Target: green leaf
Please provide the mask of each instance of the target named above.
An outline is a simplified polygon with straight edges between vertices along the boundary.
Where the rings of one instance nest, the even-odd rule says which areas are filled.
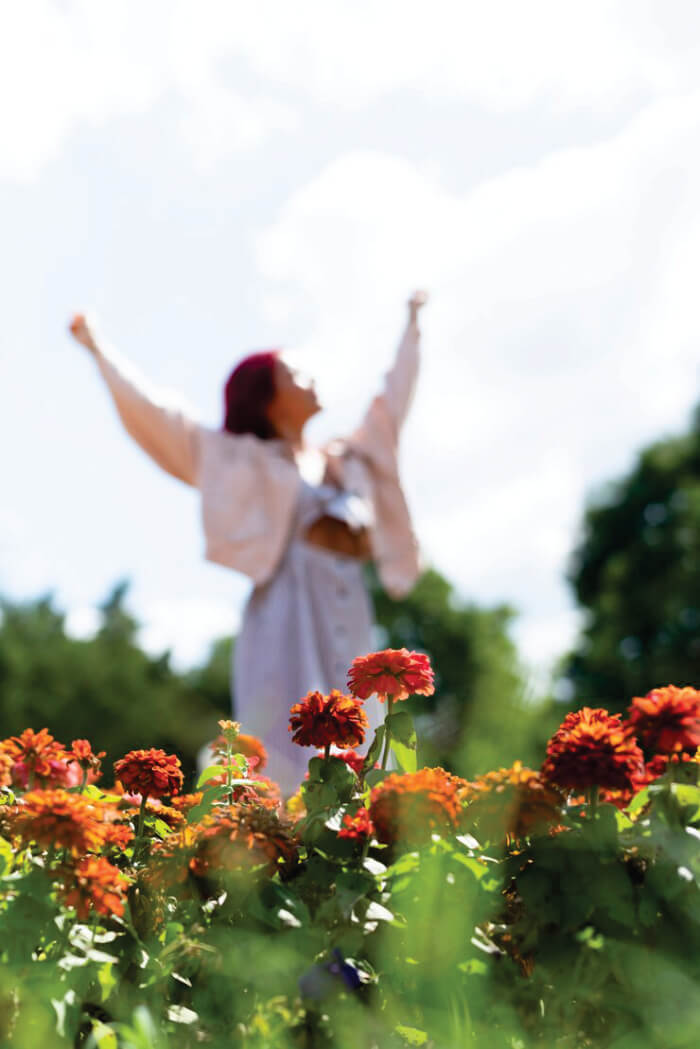
[[[416,734],[413,719],[410,713],[404,709],[387,718],[385,724],[388,724],[392,737],[411,749],[416,748]]]
[[[377,728],[374,738],[365,758],[363,767],[364,771],[372,769],[374,764],[379,758],[385,734],[385,728],[383,724]]]
[[[11,870],[13,862],[13,850],[11,844],[5,839],[0,836],[0,878]]]
[[[392,737],[390,747],[396,758],[400,770],[404,773],[414,773],[417,769],[417,755],[415,745],[410,747]]]
[[[403,1039],[406,1045],[413,1046],[420,1046],[425,1045],[428,1039],[427,1033],[419,1029],[399,1024],[395,1028],[396,1034]]]
[[[416,871],[420,866],[420,855],[416,852],[408,852],[403,855],[393,864],[387,869],[386,873],[387,877],[401,876],[407,873]]]
[[[616,808],[615,816],[618,832],[620,832],[632,828],[634,825],[633,821],[622,811]]]
[[[225,766],[219,764],[210,766],[204,769],[197,780],[196,789],[198,790],[210,779],[220,776],[226,772]]]
[[[627,811],[632,815],[636,815],[650,802],[650,796],[648,788],[645,787],[637,793],[628,807]]]
[[[381,769],[371,769],[366,773],[365,780],[367,785],[371,787],[375,786],[390,774],[388,771]]]
[[[86,1049],[117,1049],[118,1045],[117,1035],[113,1028],[97,1020],[92,1019],[93,1028],[86,1044]]]
[[[325,782],[333,785],[339,794],[354,790],[356,780],[353,772],[346,762],[339,758],[332,756],[325,764],[323,775]]]
[[[700,818],[700,787],[690,784],[672,783],[670,787],[671,792],[676,798],[680,805],[684,807],[691,807],[695,810],[688,816],[689,822],[694,822]]]
[[[167,838],[169,834],[172,834],[172,828],[167,825],[165,819],[153,819],[153,829],[159,838]]]
[[[459,851],[455,851],[452,858],[457,862],[471,871],[475,878],[479,881],[489,873],[488,867],[484,864],[478,861],[476,858],[465,855]],[[498,886],[500,887],[500,881],[497,881]]]
[[[487,963],[480,959],[472,959],[459,963],[457,967],[459,970],[470,975],[486,975],[490,972],[490,968]]]
[[[115,972],[116,966],[111,962],[106,962],[98,968],[97,976],[100,987],[101,997],[102,1002],[105,1002],[110,996],[115,987],[118,983],[118,977]]]
[[[216,801],[228,794],[228,788],[226,784],[206,789],[202,801],[198,804],[190,809],[187,816],[187,822],[190,824],[196,822],[209,813]]]
[[[233,753],[231,756],[231,765],[237,767],[240,773],[244,773],[247,771],[248,763],[246,756],[241,753]]]

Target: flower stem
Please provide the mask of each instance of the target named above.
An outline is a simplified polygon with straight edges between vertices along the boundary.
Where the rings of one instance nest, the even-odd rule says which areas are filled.
[[[328,761],[330,757],[330,744],[325,745],[324,760]]]
[[[138,818],[136,839],[136,843],[140,843],[143,835],[146,806],[148,797],[146,794],[142,794]]]
[[[232,758],[232,744],[227,740],[226,745],[226,756],[227,778],[228,798],[230,807],[233,807],[233,797],[232,774],[231,762]]]
[[[588,789],[588,802],[592,818],[595,817],[598,808],[599,798],[599,790],[598,786],[593,786]]]
[[[391,741],[391,719],[393,703],[393,699],[391,695],[387,695],[387,714],[385,720],[385,736],[383,753],[381,763],[382,770],[385,770],[389,754]]]

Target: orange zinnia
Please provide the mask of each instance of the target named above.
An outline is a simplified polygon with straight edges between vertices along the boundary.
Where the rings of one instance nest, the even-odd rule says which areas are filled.
[[[311,692],[302,700],[291,708],[289,731],[293,732],[292,741],[302,746],[313,746],[319,748],[325,748],[332,745],[351,748],[363,744],[368,726],[368,719],[360,701],[354,697],[345,695],[334,689],[328,696],[318,692]]]
[[[76,762],[85,773],[92,772],[91,781],[94,782],[101,774],[101,759],[105,757],[105,750],[95,754],[89,741],[82,739],[72,741],[71,749],[68,755],[68,762]]]
[[[37,732],[28,728],[18,736],[13,736],[3,741],[3,749],[12,761],[11,777],[13,784],[22,788],[29,786],[67,785],[70,778],[70,771],[67,764],[69,755],[65,747],[55,739],[45,727]]]
[[[11,773],[12,767],[14,763],[12,758],[9,753],[5,750],[3,744],[0,744],[0,787],[10,786],[12,781]]]
[[[434,693],[434,674],[427,655],[402,648],[398,650],[389,649],[359,657],[354,660],[348,674],[348,687],[351,693],[361,699],[366,699],[375,693],[382,702],[389,696],[393,701],[403,700],[414,694],[429,696]]]
[[[635,740],[631,737],[618,716],[611,716],[607,710],[586,708],[569,713],[560,727],[550,740],[547,747],[547,757],[542,767],[542,776],[546,780],[568,790],[579,790],[598,787],[613,790],[629,790],[643,771],[643,755]]]
[[[516,762],[512,767],[491,771],[473,781],[468,782],[460,794],[467,806],[464,816],[465,825],[473,827],[476,834],[489,841],[501,841],[505,838],[520,838],[546,829],[560,820],[561,809],[565,803],[565,799],[556,787],[543,782],[539,773]]]
[[[129,881],[119,870],[103,857],[90,856],[81,860],[70,873],[62,895],[65,905],[76,909],[78,918],[83,921],[87,920],[91,909],[104,916],[115,915],[121,917],[124,911],[124,894]]]
[[[695,753],[700,744],[700,690],[688,686],[681,688],[671,685],[661,688],[653,689],[644,697],[634,697],[629,708],[629,728],[649,754]]]
[[[105,807],[97,805],[83,796],[57,788],[29,791],[23,798],[16,810],[14,825],[17,832],[26,843],[33,841],[46,848],[66,848],[76,857],[88,852],[98,852],[105,840]]]
[[[369,813],[379,841],[386,844],[413,846],[428,842],[432,834],[457,830],[461,811],[460,792],[466,785],[465,781],[446,772],[441,768],[426,768],[414,773],[389,775],[372,790]]]
[[[168,755],[161,749],[151,748],[147,750],[133,750],[114,764],[114,772],[126,791],[153,798],[157,798],[178,793],[184,783],[184,777],[180,767],[180,760],[174,755]]]
[[[195,854],[190,863],[190,868],[194,874],[203,877],[217,877],[233,871],[250,871],[260,867],[263,874],[273,875],[280,865],[290,868],[296,861],[298,848],[291,825],[274,810],[263,806],[229,806],[205,818],[198,827]]]

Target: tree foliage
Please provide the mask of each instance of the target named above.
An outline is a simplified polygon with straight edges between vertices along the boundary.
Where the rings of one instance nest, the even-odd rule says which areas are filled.
[[[5,737],[31,726],[37,729],[45,726],[60,739],[90,738],[112,761],[131,749],[151,745],[179,752],[187,769],[193,770],[197,748],[209,739],[221,714],[220,698],[212,688],[195,688],[197,682],[172,670],[167,652],[157,658],[144,653],[137,643],[138,624],[124,607],[127,584],[118,584],[101,607],[101,624],[94,638],[80,641],[66,634],[64,614],[55,608],[52,596],[25,603],[3,601],[0,634],[0,736]],[[203,686],[212,677],[213,667],[201,670]],[[228,693],[224,710],[228,709]]]
[[[585,511],[583,537],[573,557],[570,578],[578,602],[587,612],[588,620],[578,646],[565,663],[565,673],[572,683],[577,703],[599,703],[618,710],[630,695],[643,694],[651,687],[674,681],[680,684],[697,682],[700,665],[700,405],[688,434],[660,441],[643,450],[630,473],[611,486]]]

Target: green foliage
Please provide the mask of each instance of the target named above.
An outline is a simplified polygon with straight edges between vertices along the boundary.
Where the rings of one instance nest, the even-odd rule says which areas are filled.
[[[564,673],[571,680],[576,701],[621,710],[630,697],[672,682],[680,685],[696,683],[700,661],[700,407],[687,435],[661,441],[644,450],[628,475],[609,487],[585,512],[582,541],[575,552],[570,577],[578,602],[587,612],[587,624],[578,647],[565,662]]]
[[[545,830],[514,842],[480,841],[458,830],[429,838],[418,850],[343,839],[338,834],[343,814],[368,800],[367,789],[338,757],[312,758],[304,791],[308,811],[293,837],[295,858],[270,868],[264,856],[238,870],[234,853],[212,853],[205,876],[189,863],[196,835],[216,825],[216,819],[272,818],[253,794],[237,794],[248,769],[234,752],[225,755],[240,783],[203,784],[207,820],[170,833],[148,819],[144,840],[110,857],[132,880],[123,915],[93,913],[83,922],[62,900],[62,887],[73,860],[59,848],[42,849],[24,837],[9,853],[0,848],[0,1046],[4,1049],[32,1049],[39,1044],[65,1049],[194,1049],[199,1045],[253,1049],[405,1049],[414,1046],[454,1049],[692,1049],[700,1031],[700,792],[697,763],[678,764],[639,793],[626,813],[608,804],[563,803],[552,816],[556,834]],[[410,743],[410,725],[402,716],[393,727]],[[112,797],[91,786],[89,797],[109,803]],[[6,834],[14,835],[12,813],[5,816]],[[163,855],[173,865],[163,881]]]
[[[516,613],[506,605],[487,610],[460,600],[452,585],[433,568],[423,574],[412,592],[401,600],[392,600],[382,591],[374,575],[369,575],[376,619],[383,635],[376,646],[426,651],[437,669],[435,697],[411,697],[406,706],[418,719],[420,730],[419,765],[443,765],[470,776],[500,765],[509,765],[518,758],[526,762],[536,759],[544,739],[537,708],[528,698],[525,676],[508,629]]]
[[[210,664],[191,676],[178,675],[170,666],[167,654],[155,659],[144,653],[136,642],[137,623],[124,609],[126,586],[120,583],[101,607],[102,623],[93,640],[76,640],[65,634],[64,615],[56,610],[50,597],[25,604],[2,602],[2,621],[0,627],[0,739],[17,733],[29,726],[38,729],[45,726],[62,741],[89,737],[96,749],[107,751],[107,760],[115,760],[131,749],[152,746],[179,751],[187,774],[193,773],[197,751],[215,732],[217,718],[221,716],[220,667],[223,645],[215,647]],[[225,713],[229,710],[227,666],[225,686]]]

